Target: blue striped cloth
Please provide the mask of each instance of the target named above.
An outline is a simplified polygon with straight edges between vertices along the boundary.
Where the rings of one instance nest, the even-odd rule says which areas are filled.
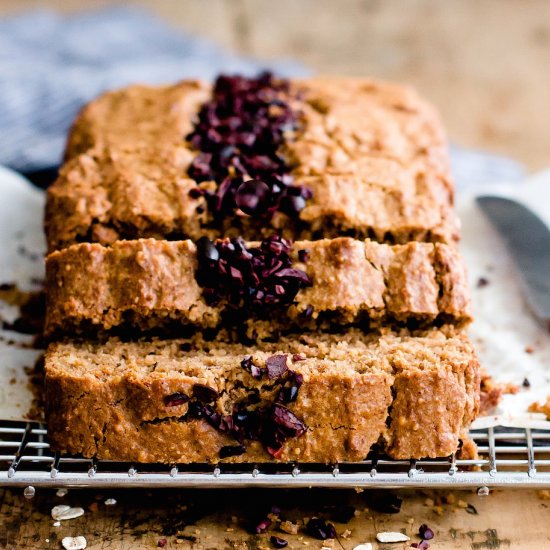
[[[64,17],[48,11],[34,11],[0,20],[0,163],[22,172],[29,172],[58,164],[61,158],[67,129],[81,106],[102,91],[135,82],[150,83],[170,82],[187,77],[211,78],[220,72],[254,74],[263,67],[288,76],[306,73],[302,66],[293,62],[262,63],[233,55],[208,42],[172,29],[146,11],[135,8],[116,7]]]
[[[27,174],[57,166],[61,159],[67,130],[81,106],[102,91],[135,82],[152,83],[170,82],[187,77],[213,78],[218,72],[252,74],[265,67],[285,76],[305,75],[307,71],[295,62],[261,63],[234,55],[208,42],[188,34],[177,32],[153,17],[149,12],[135,8],[115,7],[63,17],[48,11],[33,11],[0,20],[0,163]],[[523,175],[522,166],[509,160],[476,152],[453,148],[453,165],[458,185],[474,184],[496,180],[512,181]]]

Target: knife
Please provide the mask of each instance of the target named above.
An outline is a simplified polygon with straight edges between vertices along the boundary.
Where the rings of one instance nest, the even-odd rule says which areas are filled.
[[[550,229],[536,214],[518,202],[507,198],[495,196],[478,196],[477,202],[492,224],[504,238],[513,259],[519,268],[524,285],[527,302],[535,315],[550,329]]]

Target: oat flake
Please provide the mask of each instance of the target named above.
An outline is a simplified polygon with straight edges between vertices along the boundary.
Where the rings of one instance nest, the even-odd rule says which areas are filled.
[[[84,512],[83,508],[79,507],[71,507],[67,505],[58,505],[53,508],[51,512],[52,518],[55,520],[60,520],[60,521],[73,519],[82,516]]]
[[[84,536],[78,536],[76,537],[66,537],[62,539],[62,546],[67,550],[84,550],[87,546],[87,542]]]
[[[390,543],[405,542],[411,540],[408,536],[400,532],[381,532],[376,535],[377,540],[382,543]]]

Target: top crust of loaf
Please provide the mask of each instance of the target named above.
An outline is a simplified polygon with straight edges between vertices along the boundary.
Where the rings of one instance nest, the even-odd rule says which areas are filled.
[[[453,196],[445,137],[440,123],[432,108],[408,88],[368,79],[336,78],[316,78],[291,82],[292,91],[299,92],[299,99],[292,99],[294,108],[301,113],[301,129],[296,139],[287,142],[282,151],[292,169],[295,184],[308,186],[314,193],[295,224],[284,215],[275,215],[270,224],[262,228],[249,218],[229,219],[221,229],[209,228],[210,214],[202,209],[204,198],[191,198],[188,191],[197,185],[185,173],[195,154],[185,140],[201,104],[210,98],[211,86],[202,82],[186,81],[163,87],[133,86],[103,95],[85,107],[75,122],[67,144],[66,162],[57,181],[48,191],[46,226],[49,250],[56,250],[84,240],[109,244],[120,238],[190,238],[240,235],[251,241],[277,230],[289,238],[313,239],[346,234],[402,243],[410,240],[452,242],[458,238],[458,223],[452,208]]]

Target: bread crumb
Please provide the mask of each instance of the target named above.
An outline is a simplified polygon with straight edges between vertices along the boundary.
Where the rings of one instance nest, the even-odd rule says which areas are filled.
[[[344,539],[348,539],[351,537],[352,533],[352,531],[348,529],[347,529],[341,533],[340,536]]]
[[[442,516],[444,511],[443,507],[439,505],[433,507],[433,510],[437,515]]]
[[[444,500],[446,504],[453,504],[456,502],[456,498],[454,494],[450,493],[444,497]]]
[[[424,502],[424,505],[430,507],[434,506],[434,500],[431,498],[426,498]]]
[[[537,491],[537,496],[538,494],[539,499],[544,500],[550,500],[550,490],[541,490]]]
[[[281,523],[279,527],[283,532],[290,534],[297,534],[298,532],[298,525],[293,523],[292,522],[287,520],[282,522]]]
[[[468,503],[463,500],[458,500],[457,505],[460,508],[466,508],[468,507]]]
[[[550,394],[547,398],[546,402],[542,404],[542,405],[537,402],[532,403],[528,408],[529,413],[530,412],[541,413],[545,415],[547,419],[549,419],[550,421]]]

